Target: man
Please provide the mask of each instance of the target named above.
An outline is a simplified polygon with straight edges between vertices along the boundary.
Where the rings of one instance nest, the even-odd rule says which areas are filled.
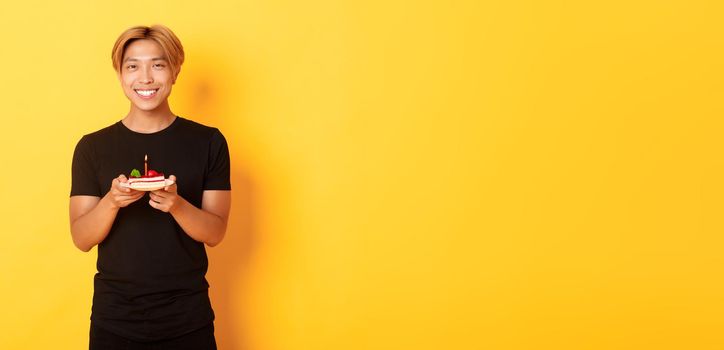
[[[212,247],[220,243],[226,231],[231,199],[229,150],[225,139],[219,130],[175,115],[170,108],[168,99],[184,59],[183,47],[172,31],[161,25],[131,27],[119,36],[112,51],[113,64],[126,97],[130,100],[130,111],[123,119],[107,127],[82,137],[75,149],[72,165],[72,184],[70,196],[70,223],[73,243],[85,253],[98,244],[98,255],[90,329],[90,349],[216,349],[213,320],[214,316],[208,295],[208,284],[205,278],[208,262],[204,244]],[[148,168],[167,174],[174,183],[150,192],[140,191],[123,186],[132,169],[144,169],[144,155],[148,155]]]

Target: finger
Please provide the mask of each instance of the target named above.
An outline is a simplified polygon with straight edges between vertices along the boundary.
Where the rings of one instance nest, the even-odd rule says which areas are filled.
[[[149,204],[154,208],[165,212],[167,210],[163,209],[166,207],[160,203],[157,202],[153,200],[149,200]]]
[[[134,197],[139,197],[144,196],[146,192],[133,189],[129,189],[130,191],[128,192],[118,193],[117,196]]]
[[[121,183],[117,183],[111,190],[113,194],[117,196],[120,195],[130,195],[130,189],[119,185]]]
[[[114,189],[114,193],[112,193],[116,196],[126,196],[131,197],[136,196],[142,191],[138,191],[128,188],[120,187]]]
[[[127,178],[122,174],[120,174],[115,180],[114,178],[114,182],[117,188],[121,191],[126,193],[131,191],[131,189],[126,187],[121,186],[120,184],[123,183],[127,182]]]
[[[153,201],[157,203],[161,203],[163,202],[163,198],[158,196],[151,193],[149,193],[149,198]]]
[[[169,180],[173,181],[173,184],[168,186],[165,186],[164,190],[167,191],[169,191],[169,189],[172,189],[172,192],[176,192],[176,176],[174,175],[170,175],[169,178]]]
[[[170,196],[170,193],[174,192],[172,191],[168,191],[164,189],[159,189],[151,192],[163,198],[166,198]],[[171,190],[173,190],[172,185],[165,187]]]
[[[164,198],[166,198],[162,195],[161,195],[159,191],[154,191],[149,194],[150,198],[158,202],[159,202]]]
[[[137,199],[144,196],[145,192],[141,191],[132,190],[132,193],[125,194],[123,195],[129,198]]]

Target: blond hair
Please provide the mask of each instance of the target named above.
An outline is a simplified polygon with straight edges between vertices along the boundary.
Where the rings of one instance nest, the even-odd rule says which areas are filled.
[[[113,46],[112,55],[113,68],[120,74],[125,51],[129,44],[138,39],[146,39],[155,41],[161,48],[175,77],[179,72],[184,60],[184,53],[182,45],[180,41],[170,29],[160,24],[149,26],[135,26],[127,29],[120,35]]]

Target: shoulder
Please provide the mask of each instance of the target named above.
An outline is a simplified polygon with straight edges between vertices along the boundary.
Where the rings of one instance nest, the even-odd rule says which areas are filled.
[[[179,117],[180,127],[188,131],[210,135],[215,134],[213,133],[220,132],[218,128],[200,123],[193,120],[181,117]]]
[[[92,149],[96,147],[105,140],[109,140],[111,138],[109,136],[113,133],[117,123],[116,123],[96,131],[84,134],[77,143],[76,148],[85,150],[88,149]]]
[[[79,142],[81,143],[85,142],[86,143],[92,143],[97,142],[100,140],[108,139],[108,138],[114,131],[117,127],[118,122],[113,124],[96,131],[89,133],[82,136]]]
[[[211,141],[216,140],[224,140],[224,136],[218,128],[200,123],[186,118],[178,117],[180,125],[179,126],[183,133],[187,134],[196,138],[199,138]]]

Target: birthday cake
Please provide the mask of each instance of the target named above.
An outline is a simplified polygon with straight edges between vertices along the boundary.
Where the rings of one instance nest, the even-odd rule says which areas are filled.
[[[140,175],[140,172],[135,169],[131,173],[131,175],[127,182],[128,186],[134,189],[142,190],[145,189],[156,189],[164,187],[166,183],[166,180],[163,173],[159,173],[153,170],[149,169],[145,175]]]
[[[149,156],[145,155],[144,158],[144,173],[142,176],[139,170],[133,169],[130,174],[127,182],[121,183],[121,186],[143,191],[151,191],[163,188],[174,183],[169,179],[165,179],[164,174],[148,168],[147,161]]]

